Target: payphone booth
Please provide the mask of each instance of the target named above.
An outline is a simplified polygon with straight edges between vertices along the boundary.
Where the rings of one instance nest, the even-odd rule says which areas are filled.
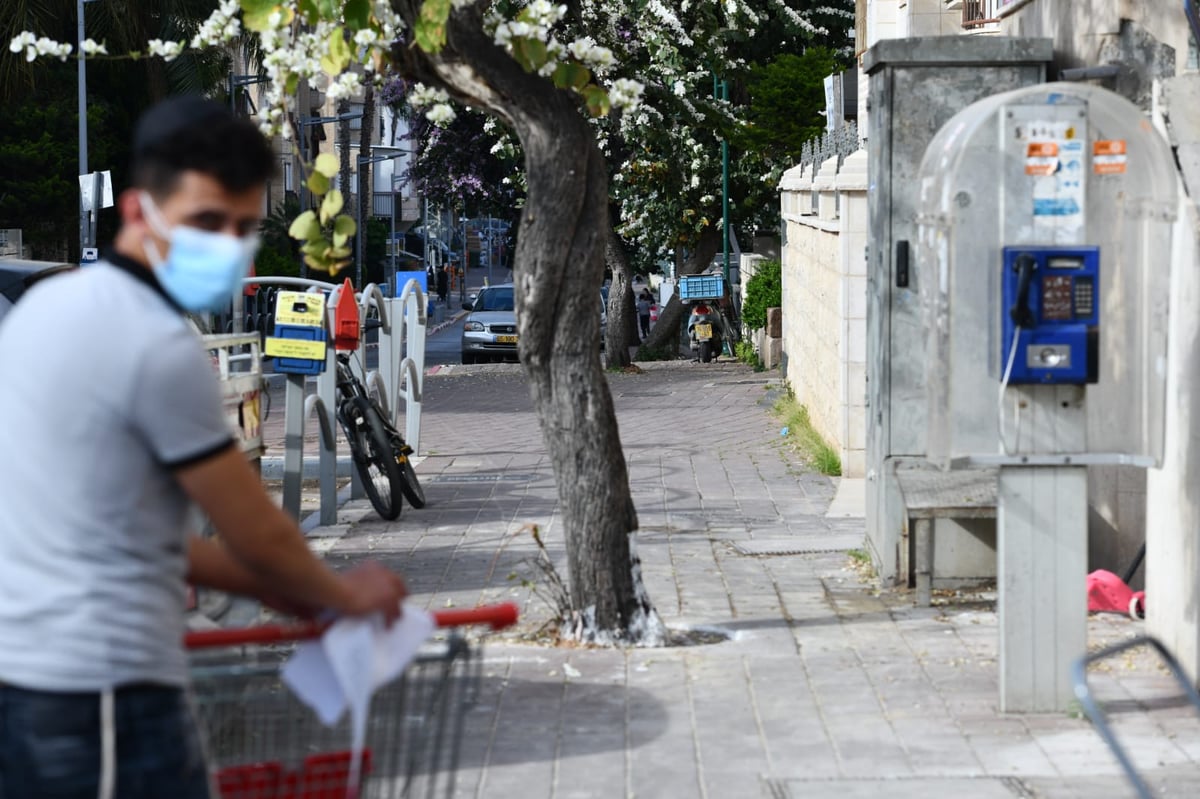
[[[919,174],[919,249],[922,303],[927,332],[928,458],[946,468],[998,467],[997,554],[1001,710],[1022,712],[1064,710],[1071,699],[1069,664],[1086,652],[1087,466],[1105,464],[1159,465],[1163,448],[1172,223],[1177,209],[1176,171],[1168,145],[1136,106],[1106,89],[1073,83],[1051,83],[1020,89],[980,100],[954,116],[928,145]]]

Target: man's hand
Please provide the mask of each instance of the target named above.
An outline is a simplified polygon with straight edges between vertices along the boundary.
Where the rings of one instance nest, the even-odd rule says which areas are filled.
[[[401,615],[401,603],[408,594],[406,586],[402,577],[376,562],[367,562],[339,575],[343,582],[350,597],[350,606],[346,609],[347,615],[364,615],[381,611],[387,624],[391,624]]]

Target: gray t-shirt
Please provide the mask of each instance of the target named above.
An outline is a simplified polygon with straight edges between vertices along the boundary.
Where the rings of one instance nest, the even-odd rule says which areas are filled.
[[[108,261],[40,283],[25,295],[0,326],[0,585],[0,682],[45,691],[97,691],[137,682],[182,685],[186,680],[186,658],[183,649],[188,499],[173,477],[173,470],[220,453],[232,444],[212,364],[200,341],[145,268],[114,255]]]

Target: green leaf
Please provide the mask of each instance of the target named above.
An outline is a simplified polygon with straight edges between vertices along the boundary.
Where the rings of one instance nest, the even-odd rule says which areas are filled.
[[[333,189],[326,194],[321,204],[319,215],[322,226],[329,223],[329,221],[339,214],[344,205],[344,201],[342,193],[338,189]]]
[[[552,76],[553,81],[556,87],[564,89],[572,89],[579,91],[588,83],[591,77],[590,70],[582,65],[564,62],[559,64]]]
[[[357,31],[365,28],[369,25],[371,12],[371,4],[370,0],[347,0],[343,10],[343,16],[346,23],[352,31]]]
[[[316,0],[298,0],[297,7],[300,13],[309,25],[315,25],[318,20],[320,12]]]
[[[291,224],[288,231],[288,235],[292,238],[299,240],[308,240],[312,238],[312,231],[315,230],[319,235],[320,227],[315,214],[313,210],[308,210],[299,215]]]
[[[331,77],[336,77],[346,70],[352,58],[351,50],[344,37],[344,29],[339,26],[332,31],[328,40],[329,52],[321,58],[320,63],[322,70]]]
[[[539,69],[548,62],[549,56],[546,44],[540,40],[534,39],[525,39],[525,48],[533,72]]]
[[[334,227],[335,233],[349,237],[354,235],[358,229],[354,219],[348,215],[343,214],[338,216],[334,222]]]
[[[329,191],[330,183],[329,178],[321,172],[315,171],[309,175],[307,182],[307,187],[313,194],[322,195]]]
[[[294,95],[298,89],[300,78],[299,74],[295,73],[289,74],[285,83],[285,94],[289,95]]]
[[[307,256],[322,256],[326,251],[330,249],[330,243],[323,237],[319,237],[309,241],[300,248],[301,253]]]
[[[416,21],[414,28],[414,37],[419,47],[424,51],[430,53],[435,53],[441,50],[446,43],[446,29],[451,7],[451,0],[424,0],[419,17]]]
[[[549,55],[545,43],[538,40],[525,37],[520,37],[512,39],[513,56],[527,72],[533,72],[539,69],[547,62]]]
[[[318,13],[322,19],[334,19],[337,12],[337,5],[336,0],[318,0]]]
[[[595,117],[604,117],[609,113],[611,106],[611,102],[607,92],[596,84],[591,84],[582,88],[581,93],[587,105],[589,113]]]
[[[332,237],[332,242],[335,247],[343,247],[347,242],[349,237],[344,234],[335,232]]]
[[[323,153],[318,155],[314,163],[314,170],[328,178],[332,178],[337,175],[339,168],[339,163],[337,158],[333,155],[329,153]]]
[[[262,32],[269,28],[268,20],[271,13],[275,11],[277,6],[276,0],[241,0],[240,4],[243,12],[243,24],[249,31]]]
[[[306,264],[315,271],[327,273],[331,273],[335,270],[335,266],[326,258],[320,255],[307,255],[303,258]]]

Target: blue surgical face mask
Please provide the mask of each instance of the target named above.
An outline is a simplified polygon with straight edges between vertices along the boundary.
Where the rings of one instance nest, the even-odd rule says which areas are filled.
[[[226,307],[246,276],[260,241],[257,234],[241,237],[180,225],[168,228],[162,214],[148,194],[143,192],[138,198],[149,225],[157,235],[169,242],[165,259],[148,237],[144,242],[145,254],[155,268],[156,278],[166,293],[188,312],[219,311]]]

